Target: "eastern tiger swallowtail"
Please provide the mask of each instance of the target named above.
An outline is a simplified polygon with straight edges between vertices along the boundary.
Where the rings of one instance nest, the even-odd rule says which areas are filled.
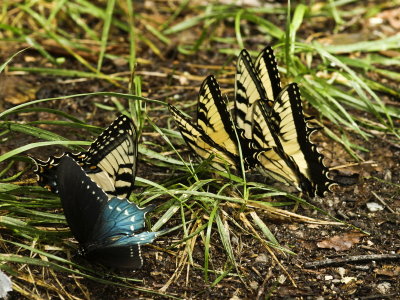
[[[123,115],[121,115],[93,142],[87,152],[75,153],[65,153],[61,156],[57,157],[50,157],[47,161],[43,161],[33,158],[37,166],[35,172],[38,178],[39,185],[47,188],[51,191],[57,193],[58,189],[54,177],[56,170],[61,158],[65,155],[68,155],[78,162],[92,179],[110,196],[117,196],[121,198],[128,198],[132,190],[136,172],[137,146],[137,135],[135,127],[131,119]]]
[[[55,179],[65,216],[72,233],[80,244],[83,253],[89,260],[93,260],[107,266],[119,268],[140,268],[142,264],[140,245],[152,242],[157,237],[158,232],[138,232],[143,231],[146,213],[153,207],[140,208],[126,199],[115,197],[110,197],[92,180],[73,158],[65,155],[59,161],[55,174]]]
[[[181,112],[171,105],[168,106],[178,127],[187,144],[191,147],[194,152],[204,159],[207,159],[210,155],[214,155],[213,161],[223,165],[228,165],[238,169],[240,168],[240,154],[238,144],[239,140],[242,153],[246,153],[247,158],[244,162],[245,169],[251,168],[254,160],[253,150],[250,141],[244,138],[242,131],[236,128],[228,111],[226,102],[222,98],[220,89],[218,84],[214,77],[210,75],[202,83],[199,94],[197,112],[197,123],[190,119],[184,116]],[[213,164],[218,168],[220,166]]]
[[[274,54],[272,48],[266,47],[259,55],[254,65],[247,50],[242,50],[237,63],[235,104],[236,112],[236,120],[238,127],[244,130],[245,137],[253,140],[256,149],[272,149],[263,152],[258,156],[259,164],[271,177],[294,185],[312,197],[316,195],[323,196],[334,183],[328,176],[328,169],[323,163],[323,155],[319,153],[316,145],[311,142],[310,135],[318,129],[311,128],[308,122],[311,118],[304,118],[300,94],[297,84],[291,84],[282,90]]]

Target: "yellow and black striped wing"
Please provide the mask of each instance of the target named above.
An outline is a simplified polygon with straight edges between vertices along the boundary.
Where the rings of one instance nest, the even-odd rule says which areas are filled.
[[[281,87],[281,83],[276,60],[273,49],[269,46],[266,46],[260,53],[255,62],[255,72],[258,76],[263,87],[265,92],[265,95],[263,99],[267,99],[273,101],[278,97],[282,89]]]
[[[298,183],[298,179],[301,178],[300,173],[297,169],[296,164],[285,152],[278,136],[275,132],[278,129],[270,122],[268,122],[271,112],[267,105],[260,100],[255,103],[254,112],[254,122],[258,129],[253,131],[253,141],[257,149],[271,148],[270,150],[262,151],[258,157],[258,162],[261,167],[262,171],[266,173],[271,177],[279,181],[294,185],[299,187]]]
[[[87,152],[75,153],[65,153],[60,157],[52,156],[46,161],[33,158],[36,165],[35,172],[38,178],[38,184],[58,194],[58,190],[55,175],[61,158],[66,155],[72,157],[85,171],[91,179],[95,182],[110,196],[116,196],[122,198],[128,198],[132,190],[136,173],[137,149],[137,135],[135,127],[131,119],[125,116],[121,115],[94,141]]]
[[[327,192],[334,183],[328,176],[329,170],[324,164],[323,160],[324,156],[319,152],[316,144],[312,143],[311,138],[312,133],[320,129],[311,127],[304,116],[301,98],[300,91],[296,83],[292,83],[287,86],[275,100],[273,108],[266,117],[272,124],[278,134],[281,146],[285,154],[291,158],[291,162],[287,162],[290,168],[292,162],[295,162],[296,166],[291,168],[297,173],[297,185],[311,196],[317,195],[322,196]]]
[[[253,110],[255,102],[261,99],[267,100],[266,96],[266,92],[256,71],[255,67],[249,54],[244,48],[239,55],[236,67],[235,90],[235,119],[237,127],[244,130],[244,134],[246,138],[251,139],[252,135],[254,121],[253,120]]]
[[[197,118],[197,124],[192,120],[187,118],[178,110],[170,105],[170,110],[179,128],[182,135],[189,146],[203,159],[207,159],[210,155],[214,155],[214,161],[223,164],[232,166],[238,168],[240,165],[240,154],[238,145],[239,141],[243,153],[250,153],[251,149],[250,142],[244,138],[241,131],[235,129],[233,121],[227,109],[227,103],[223,100],[219,86],[217,82],[213,76],[208,76],[204,81],[200,89],[198,101]],[[251,159],[255,156],[251,154],[249,159],[245,161],[245,168],[251,168]]]
[[[136,175],[137,159],[137,151],[138,138],[136,129],[131,119],[123,115],[121,115],[101,134],[91,146],[88,151],[84,163],[93,171],[88,171],[89,177],[98,184],[107,194],[123,198],[128,198],[133,188],[134,180]]]

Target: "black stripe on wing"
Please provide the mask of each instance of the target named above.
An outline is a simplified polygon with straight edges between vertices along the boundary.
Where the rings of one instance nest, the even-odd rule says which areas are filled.
[[[95,182],[100,185],[107,194],[124,198],[129,196],[132,190],[136,171],[137,147],[137,135],[135,127],[131,119],[125,116],[121,115],[105,130],[101,134],[92,144],[87,152],[75,153],[65,153],[59,157],[55,156],[50,157],[47,161],[42,161],[33,157],[33,159],[37,166],[35,170],[38,180],[39,185],[43,186],[56,193],[58,192],[54,175],[60,160],[63,156],[68,155],[78,162]]]
[[[293,83],[283,89],[281,93],[277,98],[272,109],[265,109],[266,105],[260,101],[257,105],[255,111],[255,119],[264,118],[265,122],[269,124],[270,128],[268,132],[273,132],[273,142],[266,142],[270,145],[275,144],[272,151],[263,152],[259,157],[260,164],[265,171],[274,178],[294,185],[312,197],[316,195],[323,196],[330,188],[335,183],[328,176],[329,169],[323,164],[323,155],[318,151],[317,146],[311,142],[311,134],[318,129],[309,127],[307,121],[304,117],[300,93],[297,84]],[[256,135],[254,139],[259,139]]]
[[[256,73],[256,69],[248,52],[244,48],[239,55],[236,67],[235,90],[235,119],[238,127],[244,130],[244,134],[246,138],[251,139],[252,137],[253,111],[254,103],[261,99],[267,100],[266,95],[266,91],[261,82],[259,75]]]
[[[234,153],[228,152],[226,149],[219,145],[206,134],[193,120],[186,117],[177,109],[171,105],[169,105],[169,109],[184,139],[191,149],[199,156],[204,159],[208,159],[212,155],[214,155],[214,161],[215,161],[223,165],[228,164],[236,166],[238,163],[238,156]]]
[[[279,134],[279,138],[283,149],[286,154],[291,157],[296,164],[300,173],[304,176],[303,179],[299,178],[300,187],[311,196],[317,195],[322,196],[327,192],[334,183],[328,176],[329,170],[324,164],[323,160],[324,156],[319,152],[316,144],[312,143],[311,138],[312,133],[320,129],[311,127],[304,116],[300,92],[296,83],[292,83],[287,86],[276,100],[274,104],[273,109],[270,113],[269,119]]]
[[[245,168],[251,168],[255,163],[251,160],[255,156],[250,141],[244,138],[241,130],[236,129],[232,119],[227,109],[227,104],[222,98],[218,83],[213,76],[208,76],[204,81],[200,89],[198,101],[198,118],[196,123],[187,118],[174,107],[170,105],[170,110],[185,140],[188,144],[198,155],[204,159],[208,158],[211,154],[215,155],[214,161],[223,164],[228,164],[236,168],[240,168],[240,157],[238,143],[239,140],[242,151],[249,158],[244,162]]]
[[[266,93],[263,99],[267,99],[273,101],[277,98],[280,93],[282,89],[281,87],[280,76],[278,71],[277,64],[273,49],[269,46],[266,46],[260,53],[255,62],[255,69],[257,74]]]

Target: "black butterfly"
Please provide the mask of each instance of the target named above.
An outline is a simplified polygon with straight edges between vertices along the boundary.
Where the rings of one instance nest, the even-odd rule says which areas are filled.
[[[131,119],[123,115],[121,115],[93,142],[87,152],[75,153],[66,153],[58,157],[54,156],[50,157],[46,162],[32,157],[37,167],[34,171],[38,178],[39,185],[47,188],[51,191],[57,193],[58,188],[54,178],[56,170],[61,158],[67,155],[73,158],[98,185],[110,196],[117,196],[123,198],[128,198],[132,190],[136,171],[137,149],[137,135],[135,127]]]
[[[83,253],[88,259],[96,261],[107,266],[119,268],[140,268],[143,262],[141,256],[140,245],[153,242],[159,232],[146,232],[136,233],[144,229],[144,219],[146,214],[152,207],[141,208],[125,199],[114,197],[110,198],[86,173],[71,157],[66,155],[59,159],[59,163],[55,173],[55,179],[66,219],[71,231],[80,244]]]

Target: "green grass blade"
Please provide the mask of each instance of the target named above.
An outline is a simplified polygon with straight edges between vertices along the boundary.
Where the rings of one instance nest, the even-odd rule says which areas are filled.
[[[106,9],[105,13],[104,24],[102,33],[101,38],[101,46],[98,61],[97,67],[97,71],[100,72],[103,63],[104,55],[106,50],[109,32],[112,20],[113,12],[114,12],[115,0],[108,0]]]

